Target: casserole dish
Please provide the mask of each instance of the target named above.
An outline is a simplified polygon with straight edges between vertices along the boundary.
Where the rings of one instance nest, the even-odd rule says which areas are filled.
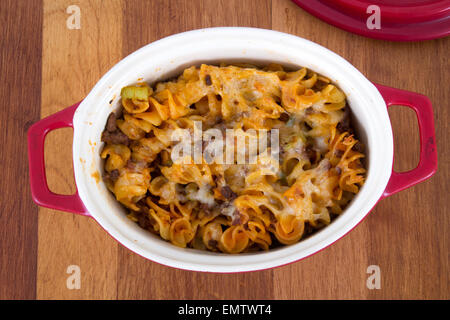
[[[370,211],[379,200],[428,178],[436,171],[437,163],[432,108],[429,99],[423,95],[373,84],[349,63],[338,55],[310,41],[276,31],[248,28],[212,28],[187,32],[168,37],[150,44],[129,55],[104,75],[83,101],[42,120],[30,127],[28,134],[28,144],[31,188],[34,201],[39,205],[92,217],[113,237],[124,246],[150,260],[173,267],[189,270],[211,272],[239,272],[260,270],[279,266],[302,259],[327,247],[355,227]],[[306,67],[331,79],[346,95],[354,117],[354,122],[361,140],[367,147],[366,167],[368,171],[365,184],[341,216],[328,226],[312,236],[293,245],[263,252],[228,255],[176,247],[147,232],[126,217],[124,210],[108,190],[100,177],[103,162],[100,158],[101,137],[108,115],[120,106],[119,96],[122,87],[142,80],[150,83],[175,76],[184,68],[202,63],[216,63],[220,62],[249,62],[261,65],[273,62],[289,67]],[[77,192],[73,195],[58,195],[49,191],[46,180],[43,152],[45,136],[49,131],[64,127],[74,127],[73,162]],[[393,136],[386,106],[394,104],[404,105],[415,109],[419,121],[421,149],[419,166],[412,171],[401,173],[393,172]]]

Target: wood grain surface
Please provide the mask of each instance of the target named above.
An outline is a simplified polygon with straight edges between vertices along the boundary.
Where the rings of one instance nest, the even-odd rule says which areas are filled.
[[[3,24],[0,41],[0,93],[4,104],[0,110],[2,152],[0,156],[1,164],[6,169],[0,180],[0,298],[7,299],[314,299],[450,299],[448,257],[450,141],[446,138],[449,132],[449,38],[413,43],[399,43],[374,40],[354,35],[331,26],[308,14],[288,0],[107,0],[73,0],[15,1],[2,1],[0,12]],[[345,237],[330,247],[302,261],[271,270],[239,274],[207,274],[171,269],[146,260],[119,245],[92,219],[38,207],[32,202],[29,190],[26,149],[26,130],[31,123],[65,108],[82,99],[106,71],[124,57],[147,43],[178,32],[212,26],[247,26],[278,30],[300,36],[318,43],[343,56],[371,80],[375,82],[428,95],[433,103],[439,159],[438,173],[428,181],[381,201],[362,223]],[[75,191],[72,168],[71,129],[53,131],[47,138],[45,154],[48,181],[51,189],[60,193],[69,194]],[[414,112],[404,107],[394,107],[389,111],[395,136],[395,169],[401,171],[416,167],[418,160],[418,127]],[[369,265],[379,265],[381,272],[381,289],[369,290],[366,285]],[[76,4],[81,10],[81,29],[67,29],[66,22],[70,15],[65,9]],[[66,269],[72,265],[80,266],[81,289],[68,289],[66,282],[69,276]]]
[[[0,164],[4,168],[0,181],[0,298],[21,299],[33,299],[36,295],[36,289],[38,209],[32,200],[29,187],[27,155],[26,134],[28,127],[39,119],[40,108],[41,86],[42,11],[39,1],[30,2],[9,0],[1,2],[0,9],[0,20],[3,24],[0,30],[0,95],[2,103],[0,111],[0,144],[3,149],[0,153]]]

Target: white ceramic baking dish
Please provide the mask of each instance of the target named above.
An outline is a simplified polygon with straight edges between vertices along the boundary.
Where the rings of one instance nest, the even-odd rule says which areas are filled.
[[[325,248],[353,229],[370,211],[380,199],[426,179],[436,171],[437,161],[431,102],[423,95],[373,84],[346,60],[329,50],[313,42],[291,35],[269,30],[235,27],[203,29],[177,34],[152,43],[136,51],[121,61],[103,76],[84,100],[35,124],[29,129],[28,138],[31,189],[34,201],[39,205],[92,217],[113,237],[123,245],[138,254],[155,262],[176,268],[208,272],[239,272],[259,270],[280,266],[305,258]],[[252,62],[262,65],[272,62],[295,68],[306,67],[328,77],[344,91],[355,119],[360,138],[367,147],[367,162],[368,170],[366,182],[344,213],[329,225],[312,236],[296,244],[262,252],[233,255],[179,248],[144,230],[125,216],[125,211],[101,181],[102,163],[99,154],[103,144],[100,139],[108,115],[119,106],[120,91],[122,87],[142,80],[152,83],[178,74],[186,67],[203,63],[238,62]],[[48,188],[46,181],[43,152],[45,136],[51,130],[69,126],[74,128],[73,151],[73,164],[78,193],[70,196],[53,194]],[[393,173],[393,136],[386,106],[399,104],[414,108],[419,119],[421,148],[420,163],[417,168],[405,173]]]

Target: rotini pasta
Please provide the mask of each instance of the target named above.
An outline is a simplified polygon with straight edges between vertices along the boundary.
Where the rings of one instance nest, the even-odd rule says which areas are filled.
[[[158,83],[153,86],[143,83],[123,88],[121,94],[122,109],[108,118],[102,139],[105,144],[101,153],[104,162],[104,180],[107,187],[128,210],[128,217],[144,228],[177,246],[235,254],[236,253],[270,249],[277,246],[293,244],[329,223],[342,212],[363,184],[365,177],[363,145],[357,139],[350,123],[350,110],[343,92],[328,79],[305,68],[290,72],[278,65],[272,64],[262,69],[248,65],[205,65],[187,68],[177,79]],[[202,134],[200,145],[195,140],[198,124],[210,134]],[[267,136],[268,130],[277,132],[276,139]],[[226,141],[219,143],[218,136],[226,133]],[[252,142],[259,142],[255,148],[244,148]],[[185,150],[195,151],[186,156]],[[196,155],[195,150],[200,151],[200,159]],[[183,157],[175,157],[182,150]]]

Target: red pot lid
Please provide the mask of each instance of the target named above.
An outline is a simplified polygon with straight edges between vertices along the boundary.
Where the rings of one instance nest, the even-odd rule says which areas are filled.
[[[326,22],[353,33],[373,38],[396,41],[413,41],[433,39],[450,35],[450,0],[399,0],[395,1],[383,0],[291,0],[308,12]]]

